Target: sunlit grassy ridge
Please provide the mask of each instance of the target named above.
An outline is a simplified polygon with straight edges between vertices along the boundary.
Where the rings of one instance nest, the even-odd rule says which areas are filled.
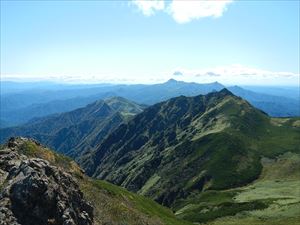
[[[191,225],[191,223],[186,221],[180,220],[176,218],[170,209],[161,206],[152,200],[143,196],[132,193],[123,188],[114,185],[104,181],[96,180],[90,180],[87,182],[80,182],[80,186],[88,200],[92,202],[95,207],[96,212],[100,215],[111,215],[106,218],[107,222],[111,222],[112,221],[123,224],[137,225],[142,224],[151,224],[184,225]]]

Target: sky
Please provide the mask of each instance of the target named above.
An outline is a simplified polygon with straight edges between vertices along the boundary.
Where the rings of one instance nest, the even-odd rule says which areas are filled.
[[[82,82],[93,83],[99,82],[120,83],[156,83],[163,82],[171,78],[179,80],[205,83],[217,81],[224,84],[263,85],[276,85],[295,86],[299,84],[299,28],[300,1],[255,1],[213,0],[203,1],[199,0],[139,1],[11,1],[1,1],[1,80],[47,80],[78,83]]]

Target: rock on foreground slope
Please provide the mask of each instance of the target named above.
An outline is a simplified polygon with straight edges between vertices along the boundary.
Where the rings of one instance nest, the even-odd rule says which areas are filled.
[[[18,150],[24,142],[23,138],[13,139],[9,140],[6,148],[0,150],[0,225],[15,225],[19,224],[26,225],[44,225],[48,224],[55,225],[91,225],[93,221],[93,209],[83,198],[83,194],[79,189],[78,185],[71,175],[54,166],[50,165],[48,161],[37,158],[30,158],[18,152]]]
[[[55,152],[32,139],[19,137],[12,138],[4,145],[0,145],[0,225],[110,225],[191,225],[191,223],[176,218],[170,209],[163,207],[152,200],[145,197],[130,192],[125,189],[101,180],[97,180],[87,177],[79,166],[69,158]]]

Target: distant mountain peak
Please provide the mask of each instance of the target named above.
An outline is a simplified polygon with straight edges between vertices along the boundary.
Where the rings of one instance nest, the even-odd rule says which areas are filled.
[[[223,85],[217,81],[213,82],[213,84],[214,84]]]
[[[217,81],[210,83],[205,83],[201,84],[201,83],[192,82],[180,81],[172,78],[170,79],[163,84],[184,84],[189,85],[187,84],[206,85],[211,85],[218,86],[220,88],[225,87],[222,84]]]
[[[232,89],[241,90],[246,90],[241,87],[237,85],[235,85],[231,87]]]
[[[170,79],[165,83],[177,83],[180,82],[172,78]]]
[[[114,96],[110,97],[104,99],[105,101],[116,100],[123,101],[127,101],[129,100],[125,98],[120,96]]]

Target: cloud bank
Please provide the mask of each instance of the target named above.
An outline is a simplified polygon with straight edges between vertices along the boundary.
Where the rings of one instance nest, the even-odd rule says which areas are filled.
[[[188,22],[206,17],[221,17],[226,10],[228,5],[233,1],[229,0],[218,0],[196,1],[192,1],[194,0],[189,1],[173,0],[169,7],[168,11],[175,21],[179,23],[186,23]]]
[[[298,83],[300,74],[289,72],[278,72],[261,69],[245,66],[237,64],[226,66],[218,67],[195,70],[191,70],[183,68],[177,68],[175,71],[182,74],[178,79],[185,81],[204,83],[217,81],[221,83],[228,84],[241,84],[245,85],[249,84],[262,85],[291,85],[296,86]],[[176,77],[173,75],[174,79]]]
[[[181,24],[189,22],[193,20],[197,20],[206,17],[212,17],[216,18],[221,17],[226,10],[228,5],[234,1],[230,0],[174,0],[170,1],[160,0],[133,0],[132,4],[138,8],[145,16],[149,16],[154,15],[156,11],[162,11],[170,15],[176,22]]]
[[[183,73],[179,71],[175,71],[173,74],[173,76],[182,76],[183,74]]]

